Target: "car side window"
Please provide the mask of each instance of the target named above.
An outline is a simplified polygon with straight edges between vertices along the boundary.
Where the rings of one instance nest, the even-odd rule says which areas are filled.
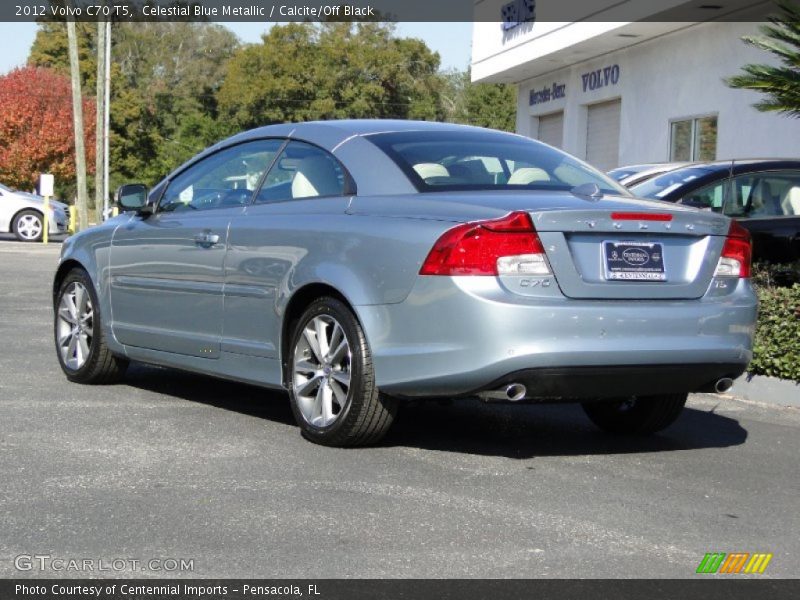
[[[681,203],[690,206],[700,208],[710,209],[716,212],[722,212],[725,196],[725,189],[728,183],[727,178],[725,180],[700,188],[688,194],[681,199]]]
[[[168,184],[159,204],[159,212],[191,211],[242,206],[249,204],[256,189],[264,173],[268,169],[285,141],[278,139],[268,139],[239,144],[206,157],[180,174]]]
[[[304,198],[345,195],[347,187],[347,175],[338,160],[329,153],[313,145],[297,141],[290,141],[282,152],[265,178],[263,185],[256,196],[255,203],[269,203]]]
[[[800,215],[800,172],[770,172],[738,176],[733,181],[733,191],[724,211],[726,215],[738,217],[771,217]]]

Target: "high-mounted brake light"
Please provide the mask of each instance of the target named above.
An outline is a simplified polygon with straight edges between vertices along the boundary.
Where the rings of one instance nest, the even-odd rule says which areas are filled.
[[[673,215],[668,213],[642,212],[613,212],[610,217],[614,220],[626,220],[649,221],[667,222],[672,221]]]
[[[547,275],[551,273],[542,244],[527,212],[514,212],[499,219],[467,223],[454,227],[443,234],[433,246],[422,266],[419,274],[447,276],[468,275],[496,276],[501,275]]]
[[[733,219],[715,272],[715,277],[729,277],[746,278],[750,277],[751,271],[752,246],[750,232]]]

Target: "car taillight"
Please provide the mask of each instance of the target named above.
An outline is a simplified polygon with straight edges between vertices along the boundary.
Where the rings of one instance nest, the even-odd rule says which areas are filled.
[[[551,273],[542,244],[527,212],[513,212],[503,218],[462,224],[447,231],[436,242],[424,262],[420,271],[420,275],[442,275],[446,276],[469,275],[495,276],[500,275],[547,275]]]
[[[746,278],[750,277],[751,271],[752,243],[749,231],[734,220],[731,224],[715,273],[715,277],[731,277]]]

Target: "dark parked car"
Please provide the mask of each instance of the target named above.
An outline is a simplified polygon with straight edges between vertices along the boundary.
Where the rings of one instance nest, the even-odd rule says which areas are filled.
[[[731,160],[696,164],[668,172],[630,188],[636,196],[679,203],[723,213],[738,220],[752,234],[754,259],[777,263],[790,263],[800,260],[800,160]]]

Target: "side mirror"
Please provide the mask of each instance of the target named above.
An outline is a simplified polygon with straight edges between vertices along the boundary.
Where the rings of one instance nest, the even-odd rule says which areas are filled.
[[[148,190],[147,186],[143,184],[126,184],[119,187],[115,194],[115,203],[124,211],[134,211],[138,213],[148,212],[147,198]]]

